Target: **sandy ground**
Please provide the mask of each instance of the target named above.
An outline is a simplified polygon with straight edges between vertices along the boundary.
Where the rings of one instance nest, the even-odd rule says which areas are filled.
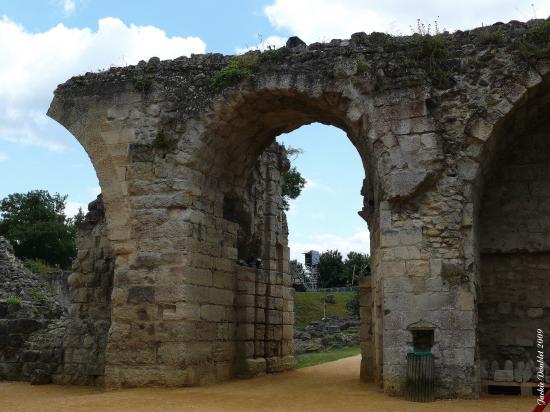
[[[317,412],[328,411],[344,412],[351,411],[397,411],[401,412],[410,411],[481,411],[486,412],[531,411],[535,405],[535,398],[524,398],[517,396],[487,396],[477,401],[439,401],[427,404],[411,403],[404,400],[386,396],[372,385],[360,383],[358,379],[360,356],[355,356],[330,363],[250,380],[237,380],[207,387],[168,389],[157,388],[133,389],[107,392],[85,387],[66,387],[53,385],[41,386],[31,386],[25,383],[0,382],[0,412],[30,411],[34,412],[67,411],[73,412],[124,411],[140,412],[205,411],[221,411],[225,412],[240,411],[313,411]]]

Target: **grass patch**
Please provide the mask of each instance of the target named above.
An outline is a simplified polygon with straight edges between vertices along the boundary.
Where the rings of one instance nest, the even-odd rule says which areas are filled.
[[[15,295],[11,295],[13,296],[9,296],[6,300],[6,303],[9,305],[17,306],[21,305],[22,301],[21,297]]]
[[[254,79],[258,57],[255,55],[246,54],[244,55],[234,56],[225,67],[215,73],[211,79],[211,86],[218,91],[228,86],[234,85],[245,79]]]
[[[323,298],[327,295],[335,295],[335,304],[327,304],[327,316],[333,316],[337,315],[343,318],[348,318],[348,312],[346,308],[346,304],[353,299],[354,292],[295,292],[295,329],[303,330],[311,321],[318,321],[322,319],[323,315]]]
[[[34,273],[39,274],[48,274],[52,273],[60,271],[58,270],[60,269],[50,266],[41,260],[35,259],[26,259],[24,262],[24,266],[29,270]]]
[[[295,356],[296,360],[295,368],[298,369],[306,367],[318,365],[323,363],[335,361],[340,359],[357,355],[361,353],[360,346],[352,347],[334,349],[320,352],[300,354]]]

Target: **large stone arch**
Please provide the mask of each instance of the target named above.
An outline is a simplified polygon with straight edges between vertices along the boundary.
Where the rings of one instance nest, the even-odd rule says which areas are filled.
[[[291,279],[288,269],[289,254],[286,223],[281,196],[281,174],[268,168],[263,177],[265,194],[251,193],[257,180],[255,164],[260,156],[275,140],[277,136],[313,122],[318,122],[342,128],[357,149],[364,166],[366,175],[370,175],[366,118],[367,100],[350,83],[336,84],[323,90],[305,78],[288,75],[266,77],[256,84],[249,84],[218,99],[213,105],[213,110],[206,114],[207,121],[201,135],[201,143],[193,157],[212,160],[201,165],[207,177],[202,190],[208,188],[222,195],[213,206],[223,211],[223,222],[231,227],[237,223],[237,236],[231,247],[236,249],[236,256],[241,265],[236,268],[237,359],[236,375],[249,376],[265,371],[271,372],[287,369],[292,365],[292,335],[293,313]],[[364,208],[359,212],[368,222],[373,203],[372,187],[365,177],[362,192],[365,197]],[[249,262],[256,257],[262,260],[262,271],[254,271],[242,266],[242,262]],[[265,312],[257,301],[267,297]],[[373,320],[369,317],[363,321],[367,331]],[[218,230],[222,232],[230,230],[222,225]],[[366,358],[372,359],[375,355],[364,353]],[[281,170],[289,165],[278,165]],[[258,315],[258,309],[266,313]],[[254,298],[256,309],[251,302]]]
[[[480,215],[492,172],[516,125],[535,123],[526,115],[546,106],[547,64],[527,64],[521,48],[532,23],[511,22],[442,36],[447,58],[434,66],[433,55],[423,55],[426,37],[393,38],[378,33],[353,35],[351,39],[307,46],[293,40],[283,51],[250,52],[247,59],[211,54],[160,62],[156,57],[146,63],[73,78],[57,88],[51,114],[72,131],[88,150],[104,188],[110,236],[116,258],[110,325],[105,364],[105,384],[111,387],[149,385],[195,385],[237,376],[287,369],[291,362],[292,304],[285,278],[287,254],[284,219],[278,211],[278,180],[284,164],[279,150],[269,145],[278,134],[317,120],[343,129],[359,152],[365,169],[363,216],[371,229],[372,280],[363,287],[364,358],[362,376],[375,379],[391,395],[405,392],[407,352],[429,348],[435,356],[438,397],[477,397],[480,383],[478,317],[480,277]],[[212,82],[230,68],[227,84]],[[257,258],[263,259],[260,268],[248,266]]]

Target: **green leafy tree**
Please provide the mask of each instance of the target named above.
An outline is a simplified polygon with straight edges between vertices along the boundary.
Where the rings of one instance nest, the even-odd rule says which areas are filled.
[[[369,255],[357,252],[352,251],[348,253],[348,254],[346,259],[344,263],[344,270],[343,277],[346,284],[352,286],[357,285],[358,281],[370,273],[370,259]]]
[[[323,288],[345,286],[345,282],[343,277],[344,271],[344,265],[341,253],[337,250],[328,250],[320,255],[319,263],[317,266],[319,287],[325,287]]]
[[[300,194],[305,185],[306,181],[305,179],[293,165],[288,171],[284,172],[283,177],[283,185],[282,189],[283,203],[286,208],[288,208],[289,202],[288,204],[289,199],[296,199]]]
[[[305,185],[306,180],[296,168],[294,165],[289,170],[283,173],[282,195],[284,208],[288,209],[290,199],[296,199],[301,193]],[[286,156],[291,164],[303,151],[300,148],[286,147],[285,148]]]
[[[52,195],[48,192],[43,190],[36,190],[25,193],[18,193],[10,194],[0,202],[0,235],[5,237],[12,243],[16,256],[23,259],[29,259],[40,260],[51,266],[57,266],[65,269],[69,268],[76,253],[75,241],[76,227],[77,221],[83,219],[83,213],[79,213],[74,219],[68,219],[64,213],[67,196],[62,196],[58,194]]]

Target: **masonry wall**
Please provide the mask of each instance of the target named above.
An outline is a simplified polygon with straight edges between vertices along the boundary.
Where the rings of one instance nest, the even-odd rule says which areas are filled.
[[[505,360],[516,361],[536,360],[535,346],[536,332],[539,328],[550,334],[550,294],[547,289],[550,284],[550,133],[530,133],[509,146],[498,163],[493,178],[487,186],[480,216],[481,290],[479,301],[479,333],[481,358],[491,363],[495,359],[503,368]]]
[[[248,377],[268,372],[277,372],[292,368],[294,363],[293,350],[294,298],[289,267],[288,229],[281,195],[283,172],[288,170],[289,164],[283,147],[275,143],[266,149],[255,165],[247,190],[239,203],[244,210],[236,216],[226,216],[239,224],[237,243],[238,258],[235,308],[237,317],[237,359],[236,372],[238,376]]]
[[[15,257],[12,247],[6,239],[0,238],[0,380],[20,380],[43,384],[58,380],[63,372],[63,352],[62,343],[68,320],[66,310],[54,294],[50,291],[45,274],[35,274],[26,269],[21,262]]]
[[[535,62],[525,58],[525,50],[546,50],[546,43],[524,48],[524,42],[538,42],[531,32],[534,23],[513,22],[461,32],[442,33],[436,65],[421,36],[393,37],[378,33],[354,33],[351,38],[307,45],[293,37],[283,49],[249,52],[250,75],[240,78],[227,69],[236,57],[210,54],[164,61],[155,58],[130,66],[76,77],[59,86],[48,113],[75,134],[90,156],[102,187],[115,266],[109,337],[106,350],[105,382],[108,387],[150,385],[194,385],[224,379],[238,372],[262,373],[290,359],[284,331],[290,331],[292,306],[288,292],[285,263],[288,250],[279,229],[277,206],[270,194],[249,205],[250,174],[260,153],[280,134],[316,121],[343,129],[361,156],[365,171],[363,216],[369,223],[372,251],[372,324],[374,347],[375,379],[388,394],[402,395],[406,386],[406,354],[415,347],[414,336],[432,332],[438,397],[477,397],[479,392],[478,310],[480,240],[494,235],[478,236],[486,219],[477,219],[479,209],[502,209],[502,201],[489,208],[479,204],[480,193],[495,147],[506,147],[511,140],[525,145],[524,130],[548,118],[550,65],[546,59]],[[527,230],[528,249],[514,252],[532,254],[543,234]],[[482,255],[510,253],[482,248]],[[268,193],[278,179],[267,176]],[[514,238],[509,234],[495,234],[501,241]],[[265,217],[264,223],[255,224],[257,217]],[[540,245],[538,254],[549,251]]]
[[[78,253],[73,265],[73,271],[67,279],[68,289],[68,312],[70,317],[63,340],[64,360],[63,374],[57,377],[54,382],[64,384],[93,385],[102,385],[104,379],[105,351],[111,320],[111,296],[114,264],[110,243],[107,237],[104,207],[101,194],[97,199],[89,204],[85,220],[79,229],[76,242]]]

